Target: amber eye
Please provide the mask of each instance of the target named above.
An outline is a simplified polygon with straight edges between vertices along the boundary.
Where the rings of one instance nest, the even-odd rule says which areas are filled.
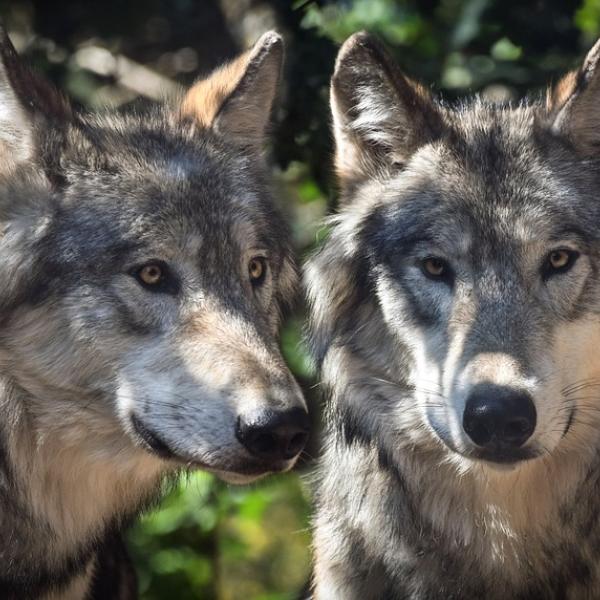
[[[265,277],[267,268],[266,259],[263,257],[254,257],[249,261],[248,266],[248,272],[250,280],[253,285],[259,285],[264,282]]]
[[[435,279],[441,279],[445,277],[448,273],[449,269],[447,263],[442,259],[435,257],[430,257],[422,260],[422,268],[425,274],[429,277]]]
[[[569,263],[570,259],[569,253],[563,250],[558,250],[552,252],[549,257],[549,262],[553,269],[560,269],[565,267]]]
[[[174,295],[178,294],[181,288],[181,282],[177,276],[170,268],[166,262],[156,259],[148,262],[140,266],[136,266],[129,271],[129,274],[134,277],[141,286],[147,290],[154,293]]]
[[[547,258],[544,269],[544,276],[549,277],[556,274],[563,273],[571,269],[579,256],[579,252],[568,249],[558,249],[551,251]]]
[[[157,285],[161,282],[163,275],[163,270],[159,265],[155,264],[149,264],[144,266],[139,270],[138,275],[139,279],[145,284],[149,286],[153,286]]]

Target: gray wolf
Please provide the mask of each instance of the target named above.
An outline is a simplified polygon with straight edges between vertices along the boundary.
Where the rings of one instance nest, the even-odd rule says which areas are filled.
[[[0,597],[5,598],[134,598],[135,584],[118,534],[122,527],[161,491],[163,481],[182,469],[201,468],[237,484],[293,466],[308,432],[305,402],[279,351],[278,330],[282,312],[292,301],[297,277],[287,228],[276,209],[263,150],[272,102],[277,90],[283,56],[282,39],[274,32],[265,34],[250,51],[193,86],[178,100],[131,110],[89,114],[75,110],[50,84],[30,71],[18,58],[4,31],[0,42],[0,406]]]
[[[600,72],[600,43],[591,50],[581,67],[539,99],[497,106],[477,97],[452,106],[437,100],[403,73],[381,45],[367,34],[356,34],[341,47],[331,85],[331,101],[341,199],[326,242],[306,266],[311,310],[311,343],[326,398],[326,433],[319,477],[315,523],[315,597],[319,599],[415,599],[600,598],[600,210]]]

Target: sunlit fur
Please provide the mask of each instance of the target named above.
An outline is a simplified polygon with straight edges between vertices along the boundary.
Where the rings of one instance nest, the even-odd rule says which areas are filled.
[[[475,98],[452,107],[436,101],[405,77],[379,44],[364,34],[357,34],[341,48],[332,83],[332,105],[341,196],[339,212],[330,220],[330,235],[306,266],[311,313],[311,341],[326,405],[326,433],[318,483],[315,522],[315,599],[419,599],[594,598],[600,588],[600,358],[600,221],[598,145],[600,132],[584,126],[587,111],[597,112],[595,48],[578,75],[569,77],[547,105],[534,100],[500,107]],[[479,459],[475,445],[462,429],[462,416],[469,391],[482,381],[524,389],[532,396],[537,412],[536,430],[526,444],[524,460],[503,465]],[[542,272],[550,252],[560,247],[581,253],[570,271],[545,279]],[[428,256],[441,256],[453,269],[450,283],[425,277],[421,264]]]

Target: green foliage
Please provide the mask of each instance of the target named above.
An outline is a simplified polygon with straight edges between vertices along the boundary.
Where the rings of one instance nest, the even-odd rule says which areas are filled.
[[[341,44],[350,34],[363,29],[368,30],[379,35],[394,44],[403,45],[413,44],[424,34],[427,24],[416,11],[404,3],[399,3],[392,0],[356,0],[352,3],[332,3],[320,8],[315,5],[310,5],[301,24],[304,28],[316,28],[321,35],[327,36],[336,42]]]
[[[581,6],[577,11],[575,15],[575,23],[580,30],[585,34],[588,39],[592,39],[596,37],[600,34],[600,0],[584,0]]]
[[[132,529],[129,535],[129,547],[138,566],[141,597],[150,600],[175,597],[182,600],[219,598],[225,600],[244,600],[248,598],[282,600],[292,598],[291,591],[301,589],[305,582],[309,568],[308,506],[303,488],[297,476],[273,477],[263,483],[244,488],[227,486],[208,474],[194,473],[183,479],[157,509],[144,516]]]

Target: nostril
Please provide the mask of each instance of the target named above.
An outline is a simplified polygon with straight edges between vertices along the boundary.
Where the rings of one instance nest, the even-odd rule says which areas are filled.
[[[532,426],[531,422],[524,418],[515,419],[507,423],[504,428],[503,435],[504,439],[519,439],[525,436],[529,437],[532,432]]]
[[[484,446],[491,441],[493,434],[490,428],[484,422],[473,419],[465,419],[463,426],[464,430],[475,443],[480,446]]]
[[[307,438],[307,433],[302,432],[304,433],[298,433],[294,435],[290,441],[289,447],[293,449],[299,448],[304,446],[305,443]]]
[[[308,432],[300,432],[293,435],[292,436],[287,443],[285,453],[286,458],[292,458],[302,451],[307,441],[308,436]]]
[[[254,449],[256,453],[262,454],[266,454],[271,453],[275,451],[277,447],[277,441],[274,435],[270,433],[266,433],[258,432],[259,433],[251,438],[248,442]]]

